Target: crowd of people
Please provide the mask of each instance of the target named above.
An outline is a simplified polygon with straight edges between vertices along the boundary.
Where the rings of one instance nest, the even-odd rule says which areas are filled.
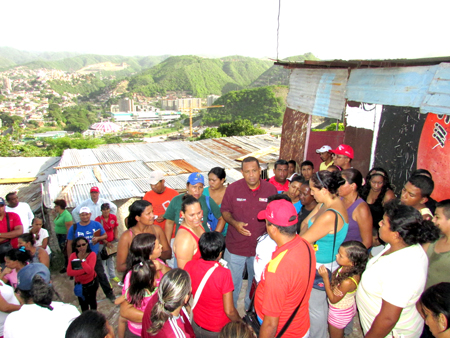
[[[70,214],[65,200],[54,200],[54,225],[45,225],[42,218],[35,217],[26,203],[20,202],[16,193],[10,193],[0,200],[0,337],[114,337],[116,330],[118,337],[284,337],[341,338],[353,331],[354,317],[358,314],[364,337],[401,337],[405,338],[450,337],[450,199],[438,202],[430,198],[434,188],[432,176],[425,168],[411,173],[397,198],[390,183],[388,172],[380,167],[371,168],[365,178],[357,168],[353,168],[354,150],[344,143],[335,149],[325,145],[316,151],[322,161],[319,170],[315,171],[313,161],[306,160],[299,165],[294,161],[281,159],[275,162],[271,179],[262,179],[259,161],[253,157],[244,158],[241,167],[243,178],[227,186],[224,168],[212,168],[206,178],[200,173],[192,173],[187,180],[185,193],[181,194],[165,185],[164,172],[154,171],[149,178],[151,190],[131,205],[125,222],[126,230],[119,236],[117,208],[113,202],[101,197],[99,187],[90,187],[90,198],[76,206]],[[64,266],[60,273],[72,278],[81,313],[75,306],[56,301],[59,296],[52,286],[49,270],[52,254],[49,243],[49,231],[56,233],[57,243],[64,257]],[[114,329],[97,309],[97,293],[100,286],[107,299],[120,307],[120,316]],[[244,300],[245,317],[238,312],[238,301],[244,281],[248,280]],[[121,295],[114,295],[112,282],[122,287]]]

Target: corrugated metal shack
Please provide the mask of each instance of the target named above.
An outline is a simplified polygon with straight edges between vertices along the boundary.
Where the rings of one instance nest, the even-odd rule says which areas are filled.
[[[291,69],[290,82],[290,90],[287,100],[287,108],[284,118],[280,157],[304,161],[308,148],[311,114],[345,120],[346,128],[343,142],[352,146],[355,152],[355,158],[351,164],[365,175],[371,166],[383,166],[390,174],[397,193],[400,191],[411,172],[417,168],[426,168],[432,172],[436,187],[432,197],[438,200],[449,197],[445,194],[450,185],[446,177],[450,170],[448,166],[450,154],[447,136],[450,130],[450,56],[426,59],[305,61],[297,63],[279,61],[274,64]]]
[[[147,178],[153,170],[162,170],[166,175],[165,179],[167,186],[180,191],[185,189],[187,178],[191,172],[200,172],[206,177],[210,169],[217,166],[225,168],[227,173],[227,182],[231,183],[241,178],[241,173],[235,169],[240,167],[239,159],[252,155],[256,157],[264,164],[275,162],[278,158],[280,140],[267,135],[259,135],[247,137],[232,137],[191,142],[174,141],[170,142],[103,145],[95,149],[69,149],[65,151],[59,163],[55,168],[56,173],[48,177],[44,187],[44,203],[46,207],[51,208],[55,199],[64,198],[70,207],[74,207],[82,201],[90,197],[89,192],[91,186],[98,186],[101,192],[101,196],[112,201],[123,200],[142,197],[150,188]]]

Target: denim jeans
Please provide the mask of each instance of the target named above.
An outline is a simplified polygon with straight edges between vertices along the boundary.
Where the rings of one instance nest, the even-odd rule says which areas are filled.
[[[236,308],[237,308],[237,303],[242,285],[243,277],[242,278],[245,265],[247,265],[248,278],[248,282],[246,294],[245,299],[245,310],[250,306],[250,300],[249,295],[253,278],[254,278],[254,270],[253,266],[254,260],[254,256],[249,257],[236,255],[231,253],[226,248],[224,258],[228,263],[228,267],[231,272],[234,286],[233,297],[233,301]]]

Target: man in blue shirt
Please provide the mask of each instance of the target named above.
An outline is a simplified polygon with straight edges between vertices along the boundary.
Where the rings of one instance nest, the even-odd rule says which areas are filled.
[[[99,253],[99,242],[107,239],[107,235],[102,225],[98,222],[91,220],[91,210],[87,207],[82,207],[79,212],[79,216],[81,220],[70,228],[67,234],[67,238],[68,240],[67,245],[68,257],[70,257],[72,250],[72,242],[78,237],[82,236],[87,239],[93,252],[97,254],[97,259],[95,269],[102,289],[108,299],[114,302],[115,298],[113,291],[105,273]]]

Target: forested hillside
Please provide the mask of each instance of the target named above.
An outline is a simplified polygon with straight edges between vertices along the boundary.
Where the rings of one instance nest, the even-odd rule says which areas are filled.
[[[255,124],[274,125],[278,126],[282,124],[282,119],[286,106],[285,101],[288,91],[287,86],[269,86],[260,88],[235,91],[229,92],[218,99],[213,103],[216,105],[224,105],[224,108],[209,108],[202,118],[202,124],[208,126],[217,126],[223,123],[229,123],[239,119],[246,119]]]
[[[290,70],[278,65],[273,65],[262,74],[252,83],[251,83],[250,87],[254,88],[263,86],[274,85],[289,85],[289,78]],[[305,53],[304,55],[300,55],[286,58],[282,61],[300,62],[306,60],[320,60],[311,53]]]
[[[138,93],[148,96],[164,95],[168,91],[185,91],[189,92],[196,97],[205,97],[210,94],[214,94],[221,95],[232,90],[238,90],[246,87],[261,75],[265,70],[269,68],[272,62],[258,59],[238,56],[234,56],[218,59],[208,59],[195,56],[175,56],[167,59],[150,69],[130,78],[128,86],[128,91]]]

